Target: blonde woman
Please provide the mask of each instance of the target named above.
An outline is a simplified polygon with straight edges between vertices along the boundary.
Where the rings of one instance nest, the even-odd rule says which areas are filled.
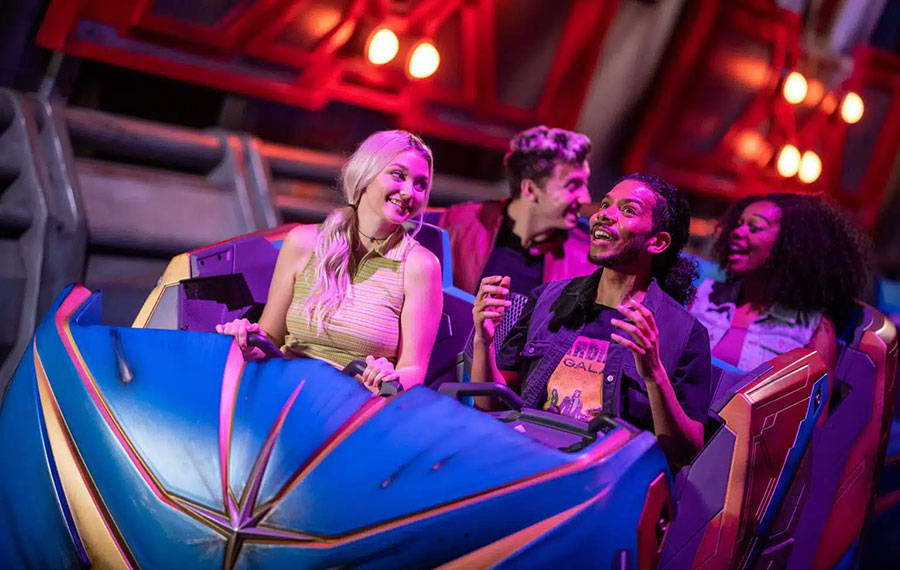
[[[343,167],[341,185],[348,205],[333,212],[321,225],[297,226],[287,234],[278,257],[266,304],[258,323],[240,319],[216,327],[217,332],[235,336],[247,359],[261,357],[260,350],[247,345],[247,333],[264,333],[288,356],[320,358],[340,368],[354,360],[364,360],[367,365],[361,380],[371,390],[377,392],[382,382],[399,381],[405,389],[423,382],[443,309],[439,260],[409,235],[401,224],[418,215],[420,224],[432,185],[433,163],[431,151],[417,136],[403,131],[384,131],[375,133],[362,142]]]

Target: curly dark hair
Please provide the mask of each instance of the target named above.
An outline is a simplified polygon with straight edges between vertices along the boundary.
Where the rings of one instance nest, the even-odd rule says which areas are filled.
[[[580,164],[586,160],[591,150],[591,143],[586,135],[558,128],[551,128],[541,125],[518,133],[510,142],[509,150],[504,157],[504,165],[512,199],[518,198],[521,193],[521,182],[527,178],[541,184],[552,174],[555,164],[560,163]]]
[[[841,328],[871,278],[871,247],[869,241],[837,207],[818,196],[783,193],[773,193],[767,195],[746,197],[733,203],[719,222],[718,235],[713,247],[713,257],[722,268],[727,268],[731,233],[736,228],[743,210],[753,202],[766,201],[774,203],[781,211],[780,229],[766,263],[767,287],[764,299],[758,300],[769,307],[777,303],[797,311],[806,312],[823,311]]]
[[[657,200],[652,213],[654,233],[664,231],[671,235],[671,243],[667,249],[654,257],[651,268],[651,276],[656,278],[661,289],[681,304],[685,304],[692,298],[695,289],[692,281],[697,274],[697,263],[693,260],[680,255],[690,236],[690,207],[687,201],[675,187],[658,176],[648,173],[636,172],[624,176],[617,183],[627,180],[635,180],[643,183],[662,199]]]

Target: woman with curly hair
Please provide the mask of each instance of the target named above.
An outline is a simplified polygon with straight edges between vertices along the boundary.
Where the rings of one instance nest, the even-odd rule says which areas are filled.
[[[833,369],[837,356],[836,328],[844,325],[870,274],[868,241],[836,208],[814,196],[774,193],[745,198],[732,205],[720,222],[719,234],[714,246],[714,258],[727,273],[726,282],[704,281],[698,288],[690,310],[708,329],[713,356],[744,370],[752,369],[773,357],[797,347],[809,347],[820,352],[829,369]]]
[[[247,333],[263,333],[289,357],[314,357],[342,368],[355,359],[367,362],[361,381],[374,392],[383,382],[397,380],[405,389],[424,381],[442,310],[440,267],[436,256],[407,234],[403,223],[418,216],[420,227],[432,185],[433,161],[430,149],[416,136],[404,131],[381,131],[365,139],[342,168],[341,186],[348,205],[333,211],[321,225],[301,225],[288,232],[278,256],[266,304],[257,324],[242,318],[216,327],[218,332],[235,336],[247,359],[261,357],[260,351],[247,345]]]

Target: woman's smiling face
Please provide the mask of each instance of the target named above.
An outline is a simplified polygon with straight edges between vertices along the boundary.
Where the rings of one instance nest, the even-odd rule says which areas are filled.
[[[397,155],[369,184],[363,192],[360,203],[365,209],[381,216],[387,221],[394,224],[401,224],[420,212],[426,203],[431,186],[430,165],[424,156],[416,150],[408,150]]]
[[[731,274],[741,276],[757,272],[764,269],[780,230],[781,210],[775,203],[765,200],[750,203],[743,211],[736,226],[730,234],[730,243],[727,261],[727,269]]]

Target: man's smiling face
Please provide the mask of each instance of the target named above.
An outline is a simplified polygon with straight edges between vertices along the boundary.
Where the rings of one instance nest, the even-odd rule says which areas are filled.
[[[632,265],[644,255],[654,255],[645,248],[649,239],[654,236],[653,211],[659,196],[644,183],[636,180],[624,180],[615,186],[603,199],[598,210],[591,216],[591,240],[589,257],[592,263],[606,267],[614,268]]]

